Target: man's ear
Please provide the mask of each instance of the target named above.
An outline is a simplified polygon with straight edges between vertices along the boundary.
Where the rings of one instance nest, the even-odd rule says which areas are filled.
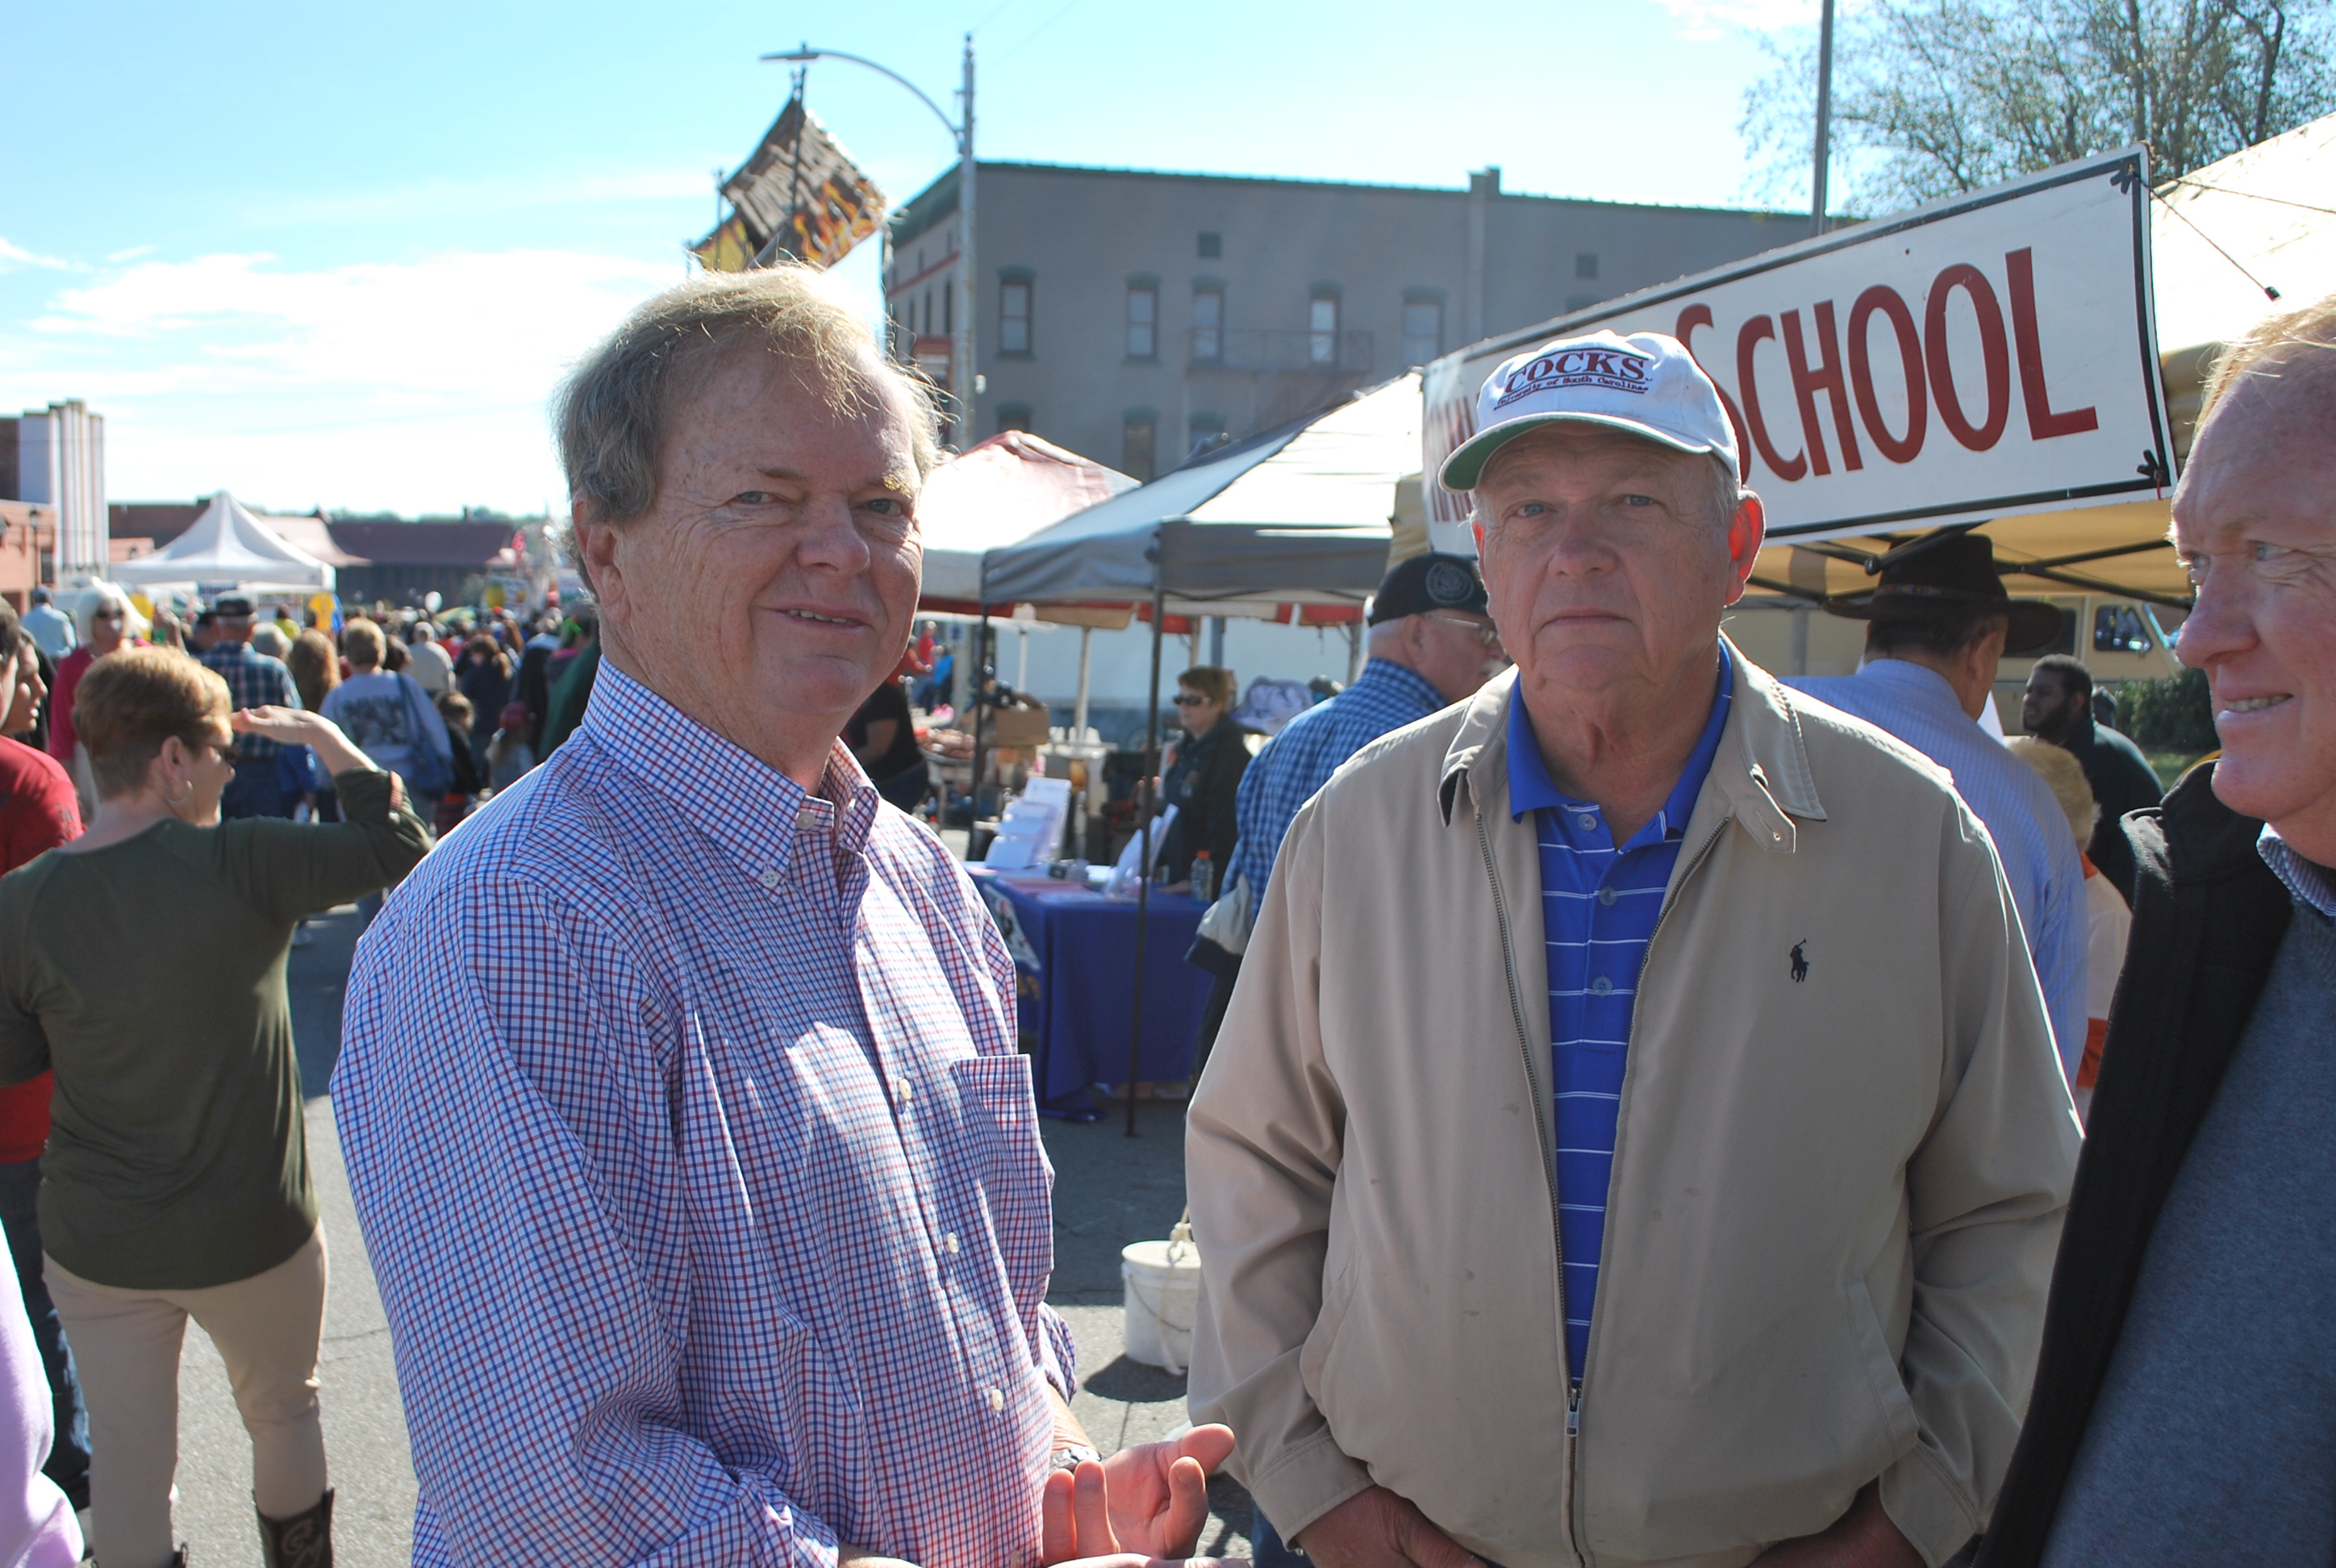
[[[1741,599],[1765,539],[1765,507],[1757,495],[1746,490],[1728,525],[1727,536],[1732,579],[1725,603],[1732,606]]]
[[[604,520],[599,509],[589,502],[571,502],[571,522],[583,576],[600,606],[603,618],[624,618],[628,607],[622,570],[617,559],[620,530]]]

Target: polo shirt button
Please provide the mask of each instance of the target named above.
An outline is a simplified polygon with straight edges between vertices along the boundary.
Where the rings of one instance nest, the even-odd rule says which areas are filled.
[[[1597,824],[1596,818],[1592,815],[1585,813],[1577,816],[1577,825],[1582,829],[1586,831],[1594,829]]]
[[[986,1390],[986,1397],[988,1407],[993,1413],[1002,1412],[1005,1407],[1005,1399],[1001,1389],[993,1387]]]
[[[1615,903],[1617,897],[1615,891],[1610,886],[1600,887],[1597,895],[1598,901],[1604,906],[1611,906]]]
[[[1592,979],[1589,988],[1591,994],[1599,996],[1610,995],[1613,989],[1612,983],[1608,977],[1601,976]]]

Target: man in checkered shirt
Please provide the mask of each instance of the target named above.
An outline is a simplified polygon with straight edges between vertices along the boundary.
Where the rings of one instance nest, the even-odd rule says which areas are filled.
[[[269,706],[300,708],[303,705],[286,663],[273,657],[255,652],[248,645],[256,628],[253,606],[248,598],[228,595],[212,606],[216,640],[200,655],[200,661],[226,679],[237,710]],[[290,817],[298,797],[287,794],[279,777],[281,745],[253,735],[238,737],[235,774],[220,798],[223,817]]]
[[[832,1564],[880,1558],[939,1568],[998,1568],[1114,1556],[1119,1568],[1191,1551],[1206,1514],[1205,1475],[1232,1446],[1215,1427],[1097,1460],[1070,1413],[1074,1347],[1044,1299],[1051,1261],[1050,1176],[1013,1029],[1013,966],[963,872],[926,831],[881,801],[837,735],[906,647],[920,580],[916,497],[938,452],[931,404],[881,358],[851,306],[806,269],[700,277],[644,305],[575,375],[560,414],[579,565],[601,603],[604,667],[574,738],[435,852],[369,930],[352,979],[333,1100],[359,1213],[390,1320],[418,1479],[416,1563]]]

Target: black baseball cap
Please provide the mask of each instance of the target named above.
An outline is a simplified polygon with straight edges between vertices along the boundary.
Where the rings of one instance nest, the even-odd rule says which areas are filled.
[[[1488,598],[1474,558],[1450,553],[1432,551],[1406,560],[1389,570],[1375,597],[1368,618],[1370,625],[1437,610],[1488,614]]]
[[[227,596],[215,599],[211,611],[219,618],[234,620],[254,618],[254,605],[248,598],[240,596]]]

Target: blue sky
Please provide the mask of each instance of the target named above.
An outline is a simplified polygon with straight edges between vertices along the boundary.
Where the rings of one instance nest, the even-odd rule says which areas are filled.
[[[1736,133],[1743,91],[1769,67],[1761,34],[1806,25],[1814,0],[1482,0],[1457,5],[1354,0],[1199,0],[1143,8],[1117,0],[987,0],[862,5],[644,4],[175,5],[147,2],[17,8],[0,75],[13,134],[0,170],[0,411],[78,395],[108,417],[109,491],[115,499],[184,498],[226,487],[265,507],[450,511],[466,503],[530,511],[560,499],[543,407],[561,372],[637,300],[686,274],[681,246],[711,224],[713,170],[741,161],[785,97],[786,68],[755,57],[803,40],[879,57],[952,110],[961,33],[975,28],[983,157],[1457,186],[1469,168],[1500,163],[1508,190],[1696,205],[1805,199],[1756,186]],[[810,106],[896,201],[921,188],[951,157],[942,127],[900,89],[848,64],[813,67]],[[875,310],[872,244],[842,269]]]

